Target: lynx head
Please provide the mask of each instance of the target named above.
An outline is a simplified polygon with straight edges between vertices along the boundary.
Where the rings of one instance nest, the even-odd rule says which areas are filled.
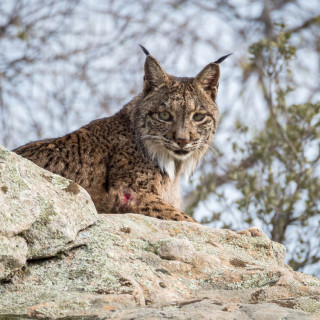
[[[197,164],[209,147],[216,131],[218,111],[215,101],[217,94],[220,70],[219,65],[220,59],[215,63],[209,63],[195,78],[183,78],[171,76],[165,72],[157,60],[153,57],[143,48],[147,55],[145,63],[144,90],[140,100],[133,113],[133,121],[137,142],[151,159],[156,160],[162,171],[167,173],[174,180],[176,164],[182,163],[184,172],[187,178],[193,173]]]

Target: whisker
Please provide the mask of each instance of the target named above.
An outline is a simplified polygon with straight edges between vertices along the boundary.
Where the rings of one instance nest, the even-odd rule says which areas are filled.
[[[152,135],[144,135],[139,137],[140,140],[145,139],[151,139],[156,141],[169,142],[170,142],[170,140],[163,137]]]

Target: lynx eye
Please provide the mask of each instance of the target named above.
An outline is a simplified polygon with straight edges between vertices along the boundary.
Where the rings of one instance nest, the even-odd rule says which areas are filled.
[[[193,120],[198,122],[203,120],[205,118],[205,114],[199,113],[195,113],[193,116]]]
[[[159,112],[158,115],[159,119],[165,121],[171,121],[172,119],[172,117],[170,113],[168,112]]]

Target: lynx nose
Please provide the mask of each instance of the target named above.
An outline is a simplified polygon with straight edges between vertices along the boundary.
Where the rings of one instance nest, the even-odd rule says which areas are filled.
[[[176,138],[176,143],[182,148],[186,146],[187,143],[189,143],[189,140],[188,139],[178,138],[177,140]]]

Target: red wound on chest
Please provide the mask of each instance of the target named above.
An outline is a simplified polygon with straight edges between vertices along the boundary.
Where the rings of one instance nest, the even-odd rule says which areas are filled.
[[[123,196],[123,201],[125,205],[129,200],[133,199],[132,198],[132,194],[130,193],[124,193]]]

